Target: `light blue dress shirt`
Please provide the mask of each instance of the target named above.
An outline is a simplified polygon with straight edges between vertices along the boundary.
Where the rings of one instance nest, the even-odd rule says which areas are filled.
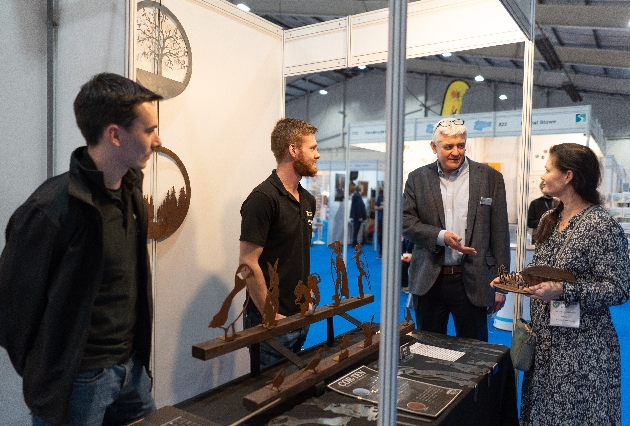
[[[460,265],[463,254],[445,245],[444,239],[444,235],[447,230],[451,231],[462,237],[461,245],[466,245],[465,236],[468,209],[469,193],[469,169],[466,157],[461,166],[447,177],[443,172],[438,161],[437,163],[440,180],[440,187],[443,204],[446,229],[441,231],[438,235],[437,241],[437,245],[445,246],[445,258],[444,265]]]

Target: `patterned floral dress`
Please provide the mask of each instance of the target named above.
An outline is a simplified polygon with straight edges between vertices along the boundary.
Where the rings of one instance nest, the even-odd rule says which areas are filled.
[[[586,210],[571,218],[567,227],[561,232],[556,228],[548,240],[537,246],[531,265],[555,266],[571,272],[578,279],[578,284],[564,283],[564,299],[566,303],[580,303],[580,328],[550,326],[550,304],[539,300],[531,299],[531,313],[533,329],[537,335],[534,365],[524,376],[520,424],[531,426],[564,425],[568,426],[583,425],[620,425],[620,351],[618,338],[612,322],[609,306],[623,303],[630,297],[630,268],[627,239],[622,228],[604,209],[598,206],[594,208],[578,223]],[[572,229],[576,229],[559,258],[555,258]]]

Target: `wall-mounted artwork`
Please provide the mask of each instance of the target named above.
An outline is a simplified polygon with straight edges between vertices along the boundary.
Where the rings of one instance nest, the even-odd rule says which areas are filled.
[[[367,181],[359,181],[358,184],[361,188],[361,196],[365,198],[366,197],[368,196],[368,190],[369,182]]]
[[[160,147],[155,150],[157,155],[162,154],[175,162],[184,180],[185,186],[176,191],[175,186],[168,190],[163,200],[156,210],[153,198],[144,197],[148,212],[149,217],[148,238],[158,240],[166,238],[173,234],[182,224],[187,214],[190,204],[191,188],[188,173],[183,163],[175,153],[164,147]]]
[[[138,2],[136,20],[136,80],[147,88],[167,98],[172,98],[182,93],[189,83],[192,71],[192,55],[190,45],[183,27],[173,13],[167,8],[159,3],[148,0]]]

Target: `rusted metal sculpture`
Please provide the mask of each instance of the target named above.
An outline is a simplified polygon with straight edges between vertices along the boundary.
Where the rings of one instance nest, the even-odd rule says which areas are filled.
[[[278,392],[282,389],[280,387],[284,381],[285,377],[284,374],[286,367],[283,367],[277,374],[272,381],[270,381],[266,387],[277,392]]]
[[[361,326],[363,334],[365,339],[364,340],[360,345],[360,347],[365,348],[372,345],[373,325],[374,314],[373,314],[369,323],[362,323]]]
[[[335,291],[332,297],[333,301],[333,306],[339,306],[342,297],[349,298],[348,281],[346,266],[342,256],[342,245],[339,241],[335,241],[327,246],[333,249],[333,254],[331,257],[331,273],[333,281],[335,284]]]
[[[267,262],[270,279],[270,281],[266,299],[262,314],[262,321],[261,326],[268,329],[276,326],[278,321],[276,317],[279,307],[279,277],[277,270],[279,260],[277,260],[273,266],[268,262]]]
[[[319,364],[322,358],[323,353],[325,348],[321,347],[320,347],[316,354],[302,370],[300,370],[299,376],[303,373],[308,371],[312,373],[316,373],[317,372],[316,368]]]
[[[354,249],[354,254],[352,258],[356,261],[356,265],[359,273],[358,278],[358,282],[359,298],[364,298],[363,283],[363,277],[366,277],[368,287],[371,291],[370,279],[369,272],[367,272],[367,260],[360,244],[357,244]]]
[[[212,328],[220,328],[224,330],[224,336],[220,336],[226,341],[232,341],[238,336],[234,328],[236,321],[241,317],[249,301],[249,295],[241,311],[235,319],[227,327],[223,327],[223,324],[227,321],[230,307],[233,300],[238,293],[246,287],[248,278],[253,277],[253,272],[249,266],[245,264],[241,264],[237,269],[235,276],[235,285],[224,301],[219,311],[212,319],[209,325]],[[232,334],[227,334],[230,327],[232,330]]]
[[[333,358],[333,360],[338,362],[343,360],[347,358],[349,354],[349,352],[347,348],[349,343],[349,333],[345,333],[340,344],[340,348],[341,350],[339,354]]]
[[[499,284],[494,284],[494,287],[504,291],[523,294],[529,294],[525,289],[531,286],[548,281],[555,281],[576,283],[577,281],[574,275],[569,272],[559,268],[547,266],[531,266],[524,269],[520,272],[507,272],[506,266],[502,265],[498,268]]]
[[[308,285],[305,285],[300,279],[294,291],[294,295],[296,296],[295,303],[296,305],[300,306],[300,315],[303,316],[312,315],[319,304],[320,298],[320,293],[318,285],[322,281],[318,273],[309,274],[308,281]]]

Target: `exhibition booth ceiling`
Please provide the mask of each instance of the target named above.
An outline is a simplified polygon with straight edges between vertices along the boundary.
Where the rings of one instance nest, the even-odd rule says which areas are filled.
[[[547,0],[536,5],[536,44],[535,69],[538,75],[535,84],[540,87],[563,89],[567,91],[567,97],[579,96],[591,92],[611,94],[630,94],[630,88],[624,83],[630,76],[630,27],[630,2],[614,0],[577,1],[561,0]],[[507,48],[496,46],[480,49],[457,51],[447,58],[439,53],[408,61],[407,70],[413,72],[444,75],[470,79],[479,73],[494,81],[522,82],[523,56],[522,48]],[[230,0],[234,4],[243,3],[251,7],[251,13],[257,14],[287,30],[328,21],[355,14],[370,12],[387,7],[388,1],[337,0],[331,1],[303,2],[286,0]],[[287,79],[286,100],[291,100],[353,76],[353,72],[343,73],[321,71],[305,77]],[[523,1],[504,2],[507,7]],[[374,67],[369,66],[363,73],[371,71]]]

